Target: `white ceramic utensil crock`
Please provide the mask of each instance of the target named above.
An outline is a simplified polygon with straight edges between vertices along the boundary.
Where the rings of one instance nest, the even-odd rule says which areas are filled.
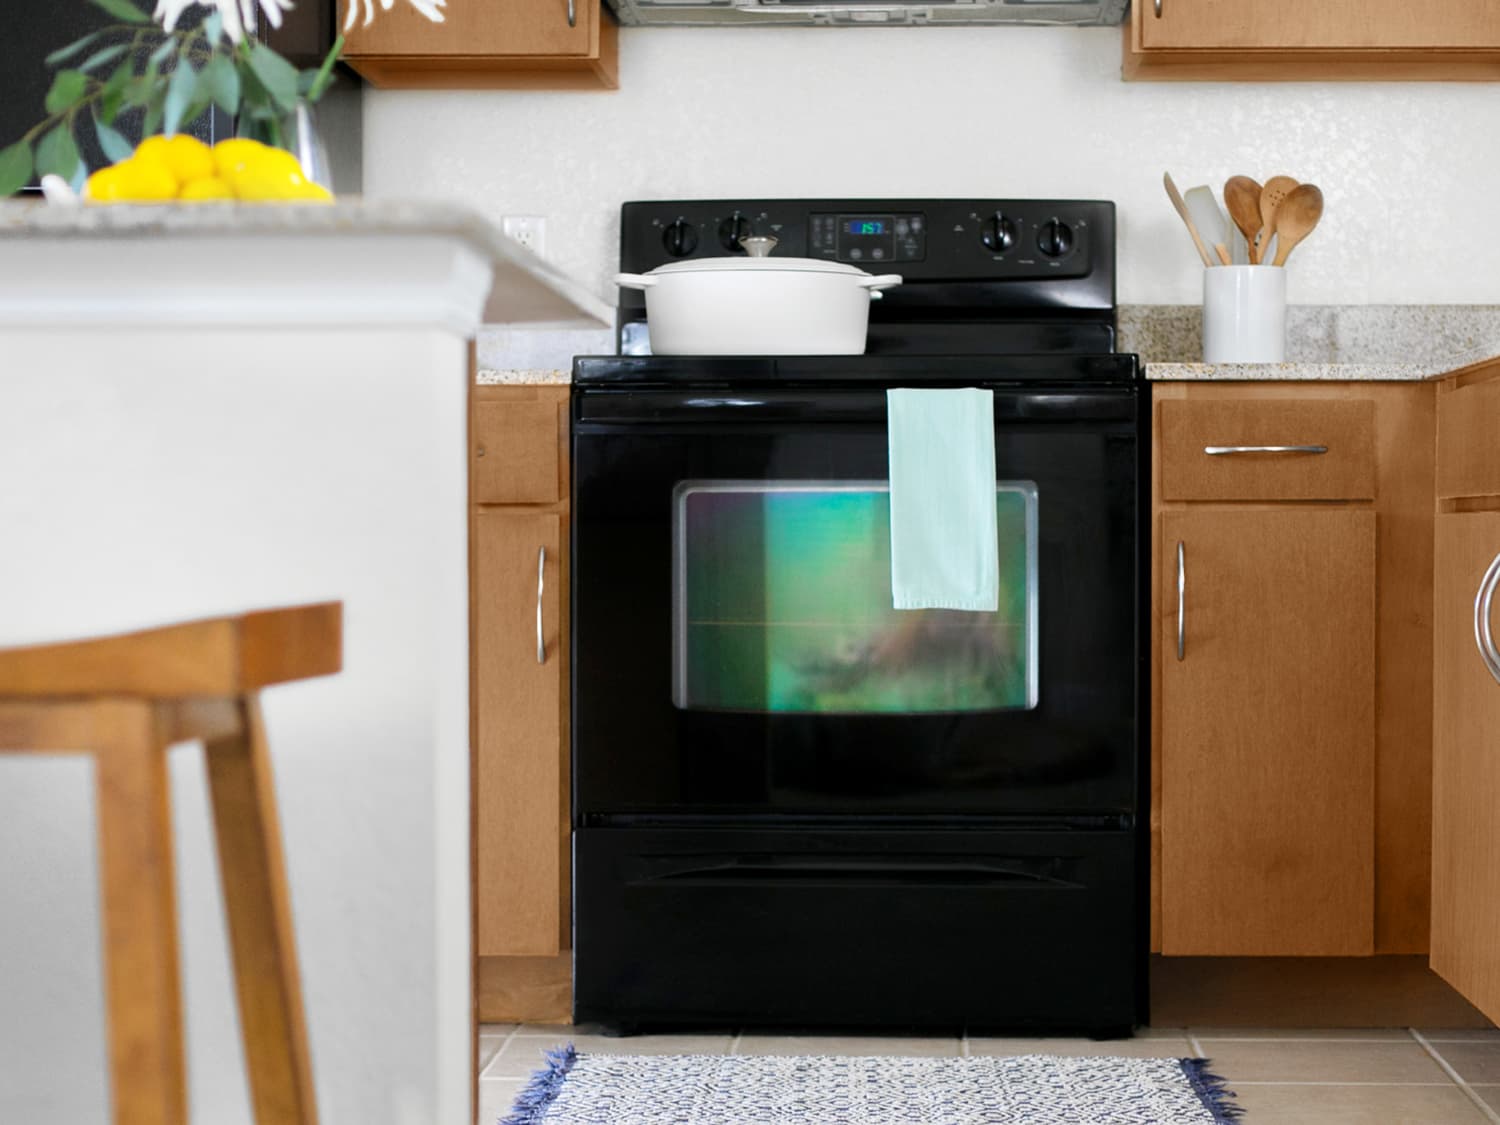
[[[1203,327],[1203,360],[1210,364],[1283,362],[1285,349],[1286,275],[1284,268],[1268,265],[1230,265],[1204,270]]]
[[[874,276],[847,264],[813,259],[764,257],[777,240],[767,237],[742,239],[751,257],[714,257],[670,263],[643,274],[619,274],[616,284],[645,290],[652,353],[660,355],[848,355],[864,353],[870,301],[882,290],[902,283],[899,275]]]

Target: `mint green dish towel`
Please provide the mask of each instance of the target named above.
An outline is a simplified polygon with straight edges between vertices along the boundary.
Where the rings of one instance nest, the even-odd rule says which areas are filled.
[[[996,479],[992,391],[971,389],[891,389],[887,391],[893,608],[898,609],[952,609],[993,612],[998,609],[998,563]]]

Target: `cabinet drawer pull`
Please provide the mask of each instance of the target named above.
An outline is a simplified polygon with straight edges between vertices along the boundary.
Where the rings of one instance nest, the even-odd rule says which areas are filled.
[[[1181,663],[1185,658],[1185,546],[1183,541],[1178,541],[1177,546],[1177,660]]]
[[[570,28],[577,26],[576,17],[576,0],[567,0],[567,20]]]
[[[1474,601],[1474,628],[1475,642],[1482,660],[1494,680],[1500,685],[1500,652],[1496,646],[1491,627],[1491,613],[1496,587],[1500,582],[1500,555],[1496,555],[1481,580]]]
[[[545,664],[546,653],[543,636],[543,601],[544,585],[545,545],[539,548],[538,565],[538,581],[536,611],[536,639],[537,647],[536,654],[538,664]]]
[[[1154,12],[1155,18],[1162,19],[1163,5],[1163,0],[1154,0]]]
[[[1326,445],[1244,445],[1242,446],[1204,446],[1204,453],[1212,456],[1238,454],[1265,453],[1292,453],[1325,454],[1329,451]]]

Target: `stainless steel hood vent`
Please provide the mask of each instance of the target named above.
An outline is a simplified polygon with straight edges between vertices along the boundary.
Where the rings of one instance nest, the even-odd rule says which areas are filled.
[[[1091,26],[1122,24],[1129,0],[938,0],[926,3],[895,3],[876,0],[607,0],[623,25],[725,26],[781,25],[830,26],[1025,24]]]

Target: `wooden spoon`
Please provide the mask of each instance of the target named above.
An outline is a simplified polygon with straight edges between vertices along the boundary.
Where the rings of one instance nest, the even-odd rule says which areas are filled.
[[[1187,227],[1196,248],[1205,266],[1211,267],[1215,264],[1208,251],[1187,208],[1186,204],[1169,173],[1164,173],[1164,185],[1175,209]]]
[[[1237,175],[1230,178],[1224,185],[1224,200],[1231,219],[1248,243],[1251,264],[1258,264],[1258,256],[1256,248],[1256,239],[1262,223],[1260,211],[1261,185],[1248,176]]]
[[[1278,247],[1273,264],[1278,267],[1283,266],[1293,249],[1310,234],[1321,218],[1324,206],[1323,194],[1319,188],[1312,184],[1302,184],[1292,190],[1278,206],[1274,220],[1274,229],[1278,242]]]
[[[1261,225],[1256,238],[1256,251],[1257,261],[1263,264],[1267,256],[1270,240],[1275,231],[1275,217],[1277,209],[1289,193],[1298,186],[1298,182],[1291,177],[1282,175],[1273,177],[1266,182],[1262,190],[1259,204]]]

